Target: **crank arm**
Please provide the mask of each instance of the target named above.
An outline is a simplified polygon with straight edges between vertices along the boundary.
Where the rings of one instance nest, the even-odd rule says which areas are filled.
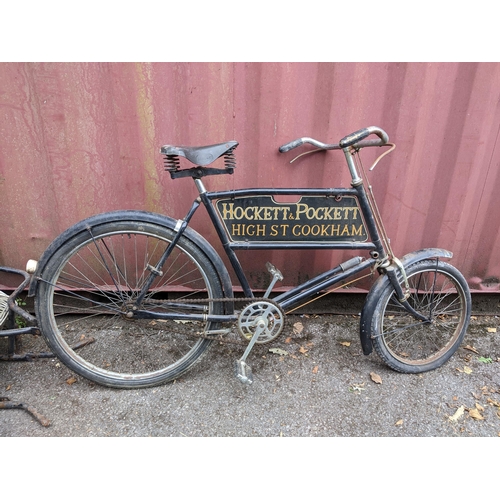
[[[249,385],[253,384],[253,375],[250,366],[246,364],[246,360],[261,333],[264,331],[264,326],[258,326],[249,343],[243,355],[240,359],[236,361],[235,366],[235,370],[237,378],[243,383]]]

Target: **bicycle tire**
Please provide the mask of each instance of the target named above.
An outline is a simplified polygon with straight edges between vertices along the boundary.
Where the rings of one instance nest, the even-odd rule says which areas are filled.
[[[424,260],[411,265],[406,270],[410,293],[407,301],[417,311],[429,319],[425,322],[414,318],[397,299],[393,288],[388,281],[378,298],[366,313],[367,322],[371,327],[372,342],[377,353],[388,366],[397,371],[404,373],[420,373],[436,369],[448,361],[458,348],[464,337],[470,320],[471,308],[471,299],[468,285],[460,272],[450,264],[439,260]]]
[[[57,248],[48,259],[42,272],[35,304],[39,326],[51,349],[66,366],[78,374],[101,385],[119,388],[139,388],[155,386],[174,380],[192,368],[207,351],[213,340],[193,337],[193,331],[202,332],[218,328],[217,324],[206,322],[189,322],[143,319],[127,319],[123,313],[133,302],[145,278],[147,265],[156,266],[159,257],[176,233],[171,229],[149,221],[122,220],[97,224],[88,230],[74,235]],[[202,299],[215,299],[223,297],[222,286],[215,267],[200,247],[182,235],[162,269],[162,276],[156,276],[142,307],[157,311],[173,310],[174,305],[167,299],[187,297]],[[206,302],[200,305],[210,314],[223,314],[222,302]],[[85,342],[93,338],[93,342],[75,350],[72,345]]]

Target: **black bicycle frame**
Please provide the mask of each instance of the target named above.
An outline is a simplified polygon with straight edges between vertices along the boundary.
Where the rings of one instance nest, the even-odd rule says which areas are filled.
[[[174,246],[186,228],[201,202],[205,207],[243,291],[245,297],[253,299],[254,295],[236,254],[236,250],[293,249],[363,250],[370,252],[371,257],[365,260],[361,257],[356,257],[274,298],[285,310],[326,289],[386,259],[387,255],[380,236],[372,210],[362,183],[352,188],[331,188],[314,189],[278,188],[274,189],[262,188],[208,192],[199,178],[194,179],[200,194],[183,220],[179,220],[176,236],[167,249],[156,267],[151,269],[153,275],[157,273]],[[361,212],[368,241],[307,241],[297,242],[289,241],[283,242],[261,241],[256,242],[248,241],[240,242],[232,240],[214,205],[214,201],[227,199],[234,200],[257,196],[298,196],[305,197],[309,196],[340,200],[346,197],[354,198]],[[195,320],[207,319],[211,321],[233,321],[238,317],[234,315],[210,315],[182,313],[163,313],[138,310],[133,316],[140,318],[188,319]],[[140,307],[140,300],[145,294],[150,284],[146,284],[137,303]]]

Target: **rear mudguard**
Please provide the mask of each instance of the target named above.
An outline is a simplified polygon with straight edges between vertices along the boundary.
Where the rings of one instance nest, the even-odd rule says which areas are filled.
[[[363,352],[365,355],[369,355],[373,349],[371,337],[371,323],[367,318],[366,310],[372,310],[382,291],[389,282],[387,275],[381,275],[371,288],[367,296],[361,313],[360,324],[360,339]],[[410,253],[401,258],[400,261],[405,269],[418,262],[429,259],[442,258],[452,259],[453,254],[447,250],[436,248],[426,248]]]
[[[51,256],[67,241],[80,233],[85,232],[90,228],[96,227],[102,224],[111,222],[128,220],[131,221],[142,221],[159,225],[174,230],[178,221],[170,217],[150,212],[130,210],[103,213],[83,220],[70,227],[55,239],[48,247],[43,254],[37,265],[35,273],[31,281],[28,295],[31,297],[37,293],[39,278],[42,274]],[[224,297],[229,298],[233,297],[233,293],[232,286],[229,274],[222,260],[213,247],[199,233],[188,227],[182,235],[202,250],[215,267],[219,276],[223,289]],[[233,303],[229,301],[225,303],[226,309],[226,314],[233,314]]]

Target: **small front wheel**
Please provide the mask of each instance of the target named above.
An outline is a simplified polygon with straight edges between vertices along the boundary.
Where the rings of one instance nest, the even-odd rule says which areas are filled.
[[[471,311],[471,299],[468,285],[460,272],[450,264],[437,260],[425,260],[412,265],[406,270],[409,287],[408,302],[412,308],[425,317],[425,321],[415,318],[398,300],[393,288],[388,281],[371,311],[366,311],[372,325],[371,332],[373,345],[378,354],[392,369],[405,373],[420,373],[440,367],[451,357],[458,348],[462,341],[469,323]]]

